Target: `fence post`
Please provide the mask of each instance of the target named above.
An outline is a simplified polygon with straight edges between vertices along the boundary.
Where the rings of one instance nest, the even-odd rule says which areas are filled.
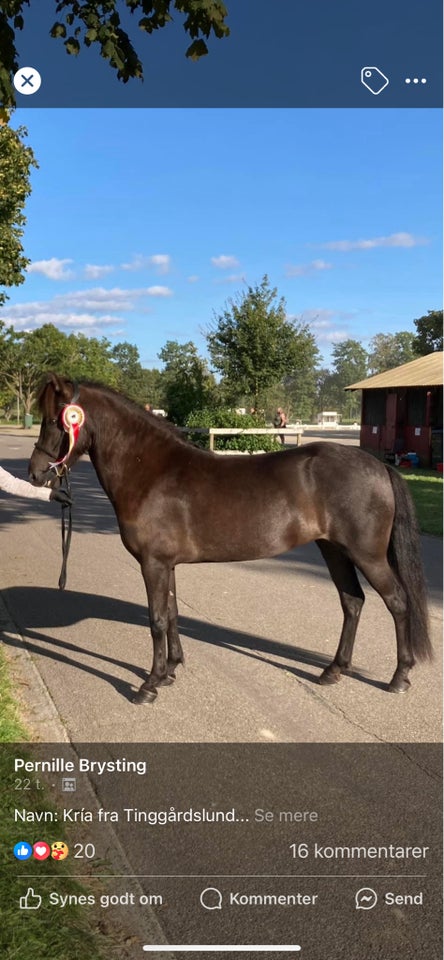
[[[214,436],[212,428],[210,428],[209,431],[209,447],[210,451],[214,451]]]

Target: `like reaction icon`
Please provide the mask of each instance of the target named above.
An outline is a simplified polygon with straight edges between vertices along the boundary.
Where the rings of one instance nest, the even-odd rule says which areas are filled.
[[[31,845],[25,841],[22,841],[15,844],[13,851],[14,855],[17,860],[24,861],[28,860],[32,855],[33,849]]]
[[[29,887],[26,894],[22,897],[20,897],[19,904],[19,908],[21,909],[30,910],[28,909],[36,910],[40,908],[42,900],[41,896],[35,893],[33,888]]]

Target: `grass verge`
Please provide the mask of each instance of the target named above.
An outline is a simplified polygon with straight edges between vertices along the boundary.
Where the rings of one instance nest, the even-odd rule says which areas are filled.
[[[57,862],[49,858],[42,864],[32,858],[21,863],[13,857],[13,846],[24,839],[31,843],[38,839],[35,825],[17,825],[14,813],[16,807],[39,812],[54,809],[45,789],[39,788],[31,777],[27,791],[16,791],[16,777],[13,760],[17,752],[17,741],[31,740],[20,718],[18,708],[13,697],[7,662],[0,649],[0,779],[2,798],[0,814],[0,901],[1,905],[0,954],[3,960],[79,960],[86,957],[90,960],[103,960],[110,955],[107,939],[97,931],[97,917],[86,906],[68,905],[63,909],[47,904],[44,895],[52,890],[75,897],[86,896],[90,893],[87,885],[71,878],[69,861]],[[42,905],[38,910],[20,911],[19,902],[30,886],[42,896]],[[43,865],[45,874],[54,874],[54,887],[49,880],[39,881]],[[58,827],[57,832],[61,840],[65,839],[63,828]],[[20,751],[24,756],[27,749],[25,742]],[[21,879],[18,874],[30,874],[29,878]],[[45,831],[43,826],[41,833],[44,839]]]
[[[436,471],[417,468],[399,469],[400,473],[407,482],[414,501],[419,521],[421,532],[438,536],[443,536],[443,476]]]

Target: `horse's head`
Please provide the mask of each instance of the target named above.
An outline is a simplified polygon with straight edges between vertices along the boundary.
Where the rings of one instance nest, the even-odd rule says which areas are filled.
[[[79,389],[74,381],[54,374],[49,374],[42,387],[38,400],[39,407],[42,417],[40,433],[30,460],[28,471],[31,482],[38,486],[46,484],[51,486],[58,485],[64,469],[70,467],[88,447],[90,439],[85,425],[86,420],[84,411],[79,402]]]

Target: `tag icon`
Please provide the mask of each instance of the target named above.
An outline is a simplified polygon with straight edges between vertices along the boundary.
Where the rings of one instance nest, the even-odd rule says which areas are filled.
[[[361,83],[374,95],[378,95],[386,88],[389,83],[389,80],[378,67],[373,66],[369,67],[365,67],[361,69]]]

